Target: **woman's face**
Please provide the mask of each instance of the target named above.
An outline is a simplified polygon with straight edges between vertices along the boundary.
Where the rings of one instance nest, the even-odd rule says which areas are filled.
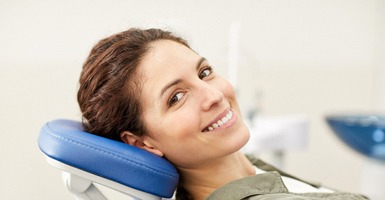
[[[170,40],[162,40],[154,43],[139,67],[139,72],[144,78],[142,94],[143,119],[149,134],[143,138],[144,141],[163,153],[164,156],[178,167],[191,167],[209,162],[239,150],[249,140],[249,133],[243,122],[233,88],[226,80],[214,72],[207,60],[185,46]]]

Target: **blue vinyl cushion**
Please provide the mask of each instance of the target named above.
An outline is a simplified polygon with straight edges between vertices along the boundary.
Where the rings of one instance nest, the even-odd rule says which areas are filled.
[[[42,127],[38,142],[41,151],[49,157],[71,166],[99,176],[114,181],[132,188],[156,195],[162,197],[171,198],[179,180],[179,175],[173,165],[163,158],[133,146],[123,143],[84,132],[80,122],[62,119],[49,122]]]
[[[385,161],[385,115],[377,115],[379,114],[372,115],[364,114],[358,115],[331,115],[326,117],[326,121],[338,138],[351,148],[365,156],[383,161]]]

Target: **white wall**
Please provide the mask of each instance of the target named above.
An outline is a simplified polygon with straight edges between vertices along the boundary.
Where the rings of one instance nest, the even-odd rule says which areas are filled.
[[[376,76],[375,81],[375,85],[378,98],[376,98],[376,107],[378,107],[382,110],[385,110],[385,61],[384,57],[385,53],[385,36],[384,38],[385,32],[385,1],[382,0],[377,2],[376,11],[377,15],[376,19],[377,25],[375,49],[375,72]]]
[[[375,45],[383,41],[384,23],[380,23],[379,5],[384,8],[383,0],[271,0],[219,1],[154,1],[135,1],[131,0],[109,1],[58,1],[40,0],[34,1],[0,0],[0,155],[2,159],[0,167],[0,199],[71,199],[61,183],[58,172],[46,163],[37,146],[38,131],[44,122],[58,118],[80,119],[76,98],[77,81],[81,66],[91,47],[98,39],[133,26],[169,26],[186,37],[199,52],[211,61],[219,72],[226,75],[228,30],[232,21],[241,22],[241,39],[240,74],[245,74],[251,70],[255,76],[244,76],[239,89],[242,93],[253,92],[250,86],[256,86],[259,95],[258,104],[262,115],[304,114],[309,116],[311,124],[308,148],[303,151],[288,152],[286,162],[288,171],[308,179],[323,182],[330,186],[349,191],[359,190],[360,173],[363,158],[344,146],[332,133],[324,122],[324,115],[339,112],[378,111],[380,95],[377,91],[383,82],[377,72],[384,72],[382,48]]]

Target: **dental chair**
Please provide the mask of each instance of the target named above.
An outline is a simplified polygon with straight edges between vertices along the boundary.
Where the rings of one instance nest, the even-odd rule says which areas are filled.
[[[74,195],[76,200],[108,200],[93,183],[95,183],[105,186],[126,194],[130,196],[134,199],[153,200],[158,200],[164,198],[171,198],[178,183],[179,175],[173,165],[163,158],[133,146],[84,132],[80,122],[69,120],[60,119],[46,123],[42,128],[38,140],[39,149],[45,154],[48,163],[61,170],[63,174],[63,179],[68,190]]]

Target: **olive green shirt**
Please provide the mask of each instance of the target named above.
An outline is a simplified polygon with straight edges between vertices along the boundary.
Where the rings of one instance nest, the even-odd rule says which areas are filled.
[[[290,193],[280,177],[283,176],[293,178],[311,185],[317,188],[321,186],[320,184],[312,183],[302,180],[284,172],[258,159],[249,156],[248,157],[252,164],[261,169],[267,171],[266,173],[259,174],[252,176],[233,181],[219,188],[209,195],[205,200],[278,200],[318,200],[322,199],[333,200],[364,200],[368,198],[358,194],[340,192],[326,193]]]

